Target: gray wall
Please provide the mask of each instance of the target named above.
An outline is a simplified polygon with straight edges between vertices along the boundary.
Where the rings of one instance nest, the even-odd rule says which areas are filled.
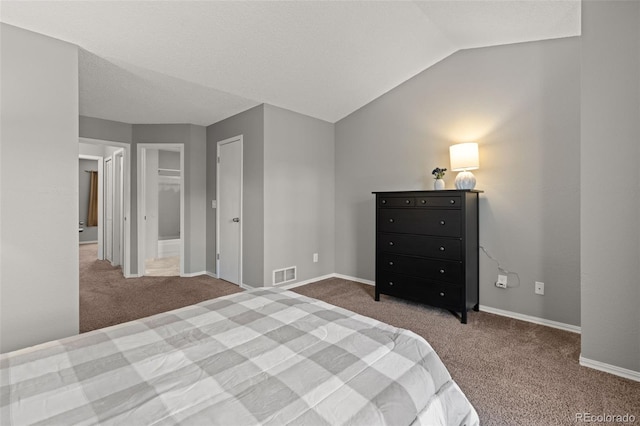
[[[640,372],[640,240],[640,174],[638,170],[640,155],[640,2],[583,2],[582,73],[581,214],[582,314],[582,357]]]
[[[264,106],[260,105],[207,127],[206,133],[207,145],[206,155],[207,159],[206,175],[207,205],[207,219],[206,234],[207,238],[206,259],[207,271],[215,273],[216,237],[215,231],[216,225],[216,210],[211,208],[211,201],[216,199],[217,142],[236,136],[243,135],[243,183],[244,187],[243,198],[243,284],[254,287],[264,286],[263,272],[264,268],[264,112]]]
[[[136,273],[137,267],[137,161],[137,144],[142,143],[184,143],[185,167],[185,273],[203,273],[205,269],[205,260],[203,255],[206,245],[205,234],[206,222],[205,213],[206,191],[206,131],[204,127],[188,124],[151,124],[147,125],[133,125],[133,137],[131,181],[131,231],[132,273]]]
[[[158,240],[171,240],[180,238],[180,188],[178,179],[164,180],[160,176],[158,188]]]
[[[177,239],[180,235],[180,190],[178,174],[164,171],[158,171],[159,181],[158,192],[158,240]],[[158,165],[159,169],[180,170],[180,156],[178,152],[158,150]],[[162,176],[165,177],[164,181]]]
[[[132,143],[132,139],[133,125],[131,124],[83,116],[79,116],[79,133],[80,137],[103,140],[128,143]]]
[[[100,145],[80,142],[78,151],[79,155],[97,156],[101,157],[105,157],[105,152],[104,145]]]
[[[334,126],[330,123],[269,105],[264,106],[264,285],[271,286],[273,270],[297,265],[297,280],[302,281],[335,272],[334,258],[335,244],[334,232],[335,216],[334,201],[335,197],[334,158]],[[319,253],[319,262],[313,263],[313,253]]]
[[[78,63],[76,46],[5,24],[0,24],[1,58],[0,62],[1,110],[0,136],[1,140],[0,177],[0,352],[5,352],[78,333],[79,316],[78,263]]]
[[[180,170],[180,157],[178,152],[173,151],[159,150],[159,157],[158,161],[159,165],[158,167],[162,169],[167,169]]]
[[[98,226],[87,226],[87,222],[90,192],[90,180],[91,174],[86,172],[88,170],[98,171],[98,160],[79,159],[78,175],[79,183],[79,221],[84,222],[83,231],[79,233],[79,242],[93,242],[98,240]]]
[[[506,268],[520,275],[520,287],[504,290],[494,287],[498,272],[496,264],[481,253],[480,304],[573,325],[580,325],[580,245],[579,208],[580,80],[579,38],[571,38],[461,51],[447,58],[340,121],[336,125],[336,273],[374,280],[375,244],[375,212],[372,191],[433,189],[432,169],[438,166],[449,168],[448,147],[453,143],[476,141],[480,144],[480,169],[474,172],[478,181],[477,188],[485,191],[481,198],[480,217],[480,242]],[[545,296],[534,295],[534,281],[546,282]],[[454,188],[455,172],[448,172],[444,178],[448,188]],[[518,283],[514,275],[510,275],[510,286]]]

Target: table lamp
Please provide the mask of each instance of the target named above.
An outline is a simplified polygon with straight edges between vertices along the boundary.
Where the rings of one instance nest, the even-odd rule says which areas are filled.
[[[479,162],[478,143],[463,143],[450,146],[450,155],[451,171],[460,171],[455,180],[455,185],[457,189],[474,189],[476,182],[476,177],[469,171],[479,169]]]

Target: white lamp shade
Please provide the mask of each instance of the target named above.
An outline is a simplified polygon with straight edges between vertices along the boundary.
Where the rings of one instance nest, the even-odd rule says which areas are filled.
[[[453,171],[474,170],[479,168],[479,160],[478,143],[463,143],[450,146],[450,156],[451,170]]]

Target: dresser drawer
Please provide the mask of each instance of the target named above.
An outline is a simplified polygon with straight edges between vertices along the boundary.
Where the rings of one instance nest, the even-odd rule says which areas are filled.
[[[416,207],[438,207],[457,208],[461,208],[461,196],[424,196],[422,197],[416,197],[415,202]]]
[[[379,273],[376,281],[376,285],[380,293],[401,297],[408,297],[426,303],[437,306],[450,307],[460,307],[463,303],[462,286],[433,282],[427,280],[385,272]]]
[[[396,209],[379,209],[377,220],[378,231],[383,232],[421,234],[439,236],[461,237],[461,210],[439,209],[430,210],[424,209]]]
[[[460,283],[462,278],[462,263],[458,261],[431,259],[400,255],[383,253],[378,256],[377,268],[382,271],[386,271],[439,281],[443,281],[451,283]]]
[[[442,238],[420,235],[381,233],[377,234],[377,250],[397,254],[404,254],[444,259],[457,260],[461,260],[461,249],[462,243],[461,239]]]
[[[378,203],[379,207],[411,207],[415,206],[415,197],[379,197]]]
[[[430,191],[408,190],[374,192],[376,199],[376,277],[375,300],[379,302],[381,293],[436,306],[460,313],[462,323],[466,323],[468,310],[479,310],[478,249],[478,232],[479,190],[456,190]]]

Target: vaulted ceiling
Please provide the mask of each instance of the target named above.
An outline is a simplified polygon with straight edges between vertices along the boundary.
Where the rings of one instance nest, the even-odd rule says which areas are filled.
[[[580,35],[580,0],[354,1],[3,1],[0,5],[0,21],[76,44],[80,47],[80,111],[83,115],[131,123],[188,123],[208,125],[262,103],[267,103],[331,122],[335,122],[458,50],[464,49]]]

